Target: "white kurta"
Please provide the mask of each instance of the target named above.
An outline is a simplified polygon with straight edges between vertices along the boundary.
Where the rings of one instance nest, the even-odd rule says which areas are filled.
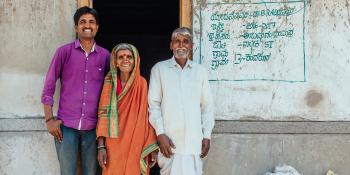
[[[176,62],[174,56],[171,59],[157,63],[152,69],[151,73],[149,89],[149,101],[150,122],[155,129],[157,134],[157,135],[165,133],[173,142],[176,147],[173,151],[175,154],[188,155],[195,155],[199,156],[201,152],[202,139],[206,138],[210,139],[212,130],[214,126],[213,103],[210,87],[207,77],[207,71],[200,65],[188,60],[183,69]]]
[[[202,175],[202,160],[201,160],[199,155],[192,155],[174,154],[171,158],[167,158],[162,155],[162,153],[158,153],[158,164],[161,169],[160,172],[161,175]]]

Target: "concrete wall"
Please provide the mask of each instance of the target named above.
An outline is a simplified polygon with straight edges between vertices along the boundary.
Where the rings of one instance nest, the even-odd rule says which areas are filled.
[[[346,90],[346,86],[338,92],[330,88],[330,92],[321,104],[307,110],[302,114],[295,116],[288,112],[289,108],[288,103],[275,102],[283,107],[280,112],[288,114],[282,118],[271,118],[272,110],[262,110],[250,115],[248,109],[239,111],[239,115],[234,114],[237,109],[231,106],[243,100],[247,104],[266,97],[262,95],[257,98],[248,93],[255,89],[249,84],[237,83],[233,89],[231,83],[220,83],[218,87],[229,90],[220,97],[222,102],[226,102],[226,108],[217,107],[216,117],[217,121],[214,131],[211,150],[204,162],[204,175],[260,175],[283,163],[293,166],[300,172],[306,175],[323,175],[330,168],[340,175],[350,174],[350,157],[350,127],[349,116],[347,112],[348,96],[338,93]],[[0,175],[35,174],[59,174],[59,168],[52,137],[46,132],[40,98],[45,73],[52,56],[57,47],[74,39],[73,23],[72,16],[77,5],[75,1],[53,0],[42,1],[26,0],[1,0],[0,5],[0,68]],[[308,54],[313,58],[328,59],[333,59],[332,52],[339,51],[344,58],[336,58],[343,61],[349,57],[344,54],[348,49],[340,48],[336,45],[325,48],[326,43],[344,43],[344,48],[350,37],[344,31],[350,23],[349,14],[349,0],[343,1],[333,1],[322,0],[318,1],[308,1],[307,6],[310,26],[308,30],[312,33],[312,48]],[[327,66],[314,59],[309,63],[315,63],[313,69],[318,71],[308,75],[310,81],[315,77],[324,77],[323,82],[328,80],[330,84],[335,83],[339,89],[350,76],[339,77],[337,73],[326,70]],[[260,82],[255,84],[257,91],[262,90],[266,93],[271,93],[266,86],[271,87],[269,83],[265,84]],[[199,0],[194,0],[194,24],[197,16],[195,10],[209,1]],[[279,91],[286,93],[289,88],[281,87]],[[308,86],[317,85],[318,81],[314,80]],[[289,102],[282,94],[280,100]],[[347,68],[348,64],[344,62],[342,69]],[[334,86],[315,86],[329,88]],[[253,98],[241,96],[247,94]],[[294,94],[301,97],[306,94]],[[333,102],[338,107],[332,108]],[[199,34],[195,27],[195,35]],[[277,83],[272,88],[281,85]],[[302,103],[306,108],[308,103]],[[336,116],[328,114],[340,114]],[[283,110],[288,108],[287,112]]]
[[[1,164],[0,165],[0,174],[5,175],[35,174],[38,175],[55,175],[59,174],[59,168],[54,145],[53,140],[47,132],[43,131],[41,132],[25,131],[23,132],[0,132],[0,137],[1,141],[0,148],[1,148],[0,157]]]
[[[348,165],[350,161],[349,155],[350,149],[350,135],[306,134],[243,134],[215,134],[213,138],[214,142],[208,159],[204,162],[205,174],[210,175],[261,175],[266,172],[271,172],[274,166],[286,164],[293,166],[298,172],[307,175],[325,175],[328,170],[331,169],[340,175],[346,175],[350,173],[350,168]]]
[[[207,67],[215,99],[215,112],[217,119],[228,120],[289,120],[336,121],[350,120],[350,108],[347,107],[350,102],[349,82],[350,78],[350,51],[348,47],[350,43],[349,1],[307,0],[214,0],[195,0],[193,8],[193,23],[195,47],[194,52],[194,59]],[[291,35],[274,35],[282,31],[291,31]],[[273,11],[285,10],[279,13]]]
[[[350,123],[344,121],[349,121],[350,111],[348,107],[350,103],[349,83],[350,77],[349,51],[350,33],[349,0],[342,1],[312,0],[201,0],[193,0],[194,60],[206,67],[209,72],[209,77],[215,100],[215,116],[217,120],[212,148],[209,156],[205,162],[205,174],[259,175],[271,171],[276,165],[289,164],[305,175],[318,175],[325,174],[329,168],[340,174],[350,174],[349,143]],[[269,37],[255,40],[248,37],[244,37],[245,33],[273,33],[280,30],[294,31],[289,37]],[[276,9],[288,9],[293,10],[289,16],[278,15],[254,16],[254,12],[266,11]],[[242,59],[247,54],[256,54],[258,53],[270,55],[270,59],[266,61],[248,58]],[[244,46],[246,41],[260,44],[255,47]],[[268,42],[274,43],[269,47],[265,47]]]
[[[325,175],[327,171],[331,169],[341,175],[349,174],[350,170],[349,164],[350,160],[348,155],[350,152],[349,122],[278,122],[274,121],[270,122],[248,121],[217,121],[214,131],[213,142],[210,154],[204,162],[205,168],[205,174],[210,175],[214,174],[227,175],[261,175],[267,172],[271,172],[275,166],[286,164],[294,167],[300,173],[307,175]]]
[[[45,74],[54,52],[57,47],[74,39],[75,37],[74,29],[73,14],[77,6],[76,1],[54,0],[36,1],[38,0],[0,0],[0,98],[0,174],[5,175],[30,174],[59,174],[58,162],[56,157],[53,139],[48,134],[45,130],[42,107],[40,99]],[[11,127],[15,130],[10,130],[6,127]]]

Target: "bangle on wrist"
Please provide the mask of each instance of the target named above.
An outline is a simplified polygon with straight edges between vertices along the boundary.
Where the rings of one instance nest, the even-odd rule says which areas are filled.
[[[97,150],[99,150],[105,149],[107,148],[103,145],[99,146],[98,145]]]
[[[53,116],[45,120],[46,123],[50,121],[51,120],[55,119]]]

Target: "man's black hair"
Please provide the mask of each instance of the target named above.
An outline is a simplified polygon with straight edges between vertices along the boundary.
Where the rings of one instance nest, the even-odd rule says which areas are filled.
[[[96,21],[97,25],[99,24],[99,20],[97,11],[95,9],[85,6],[83,7],[82,7],[76,10],[75,14],[74,15],[74,21],[75,25],[78,25],[79,20],[81,16],[85,14],[89,14],[93,15]]]

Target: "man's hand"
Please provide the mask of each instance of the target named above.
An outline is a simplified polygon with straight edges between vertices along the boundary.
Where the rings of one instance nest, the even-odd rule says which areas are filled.
[[[171,150],[171,148],[175,148],[175,146],[171,140],[164,134],[161,134],[157,136],[157,138],[161,153],[165,156],[165,157],[170,158],[173,154]]]
[[[51,135],[53,136],[60,142],[62,141],[63,137],[60,127],[60,126],[62,123],[62,121],[61,120],[57,120],[53,119],[53,120],[48,121],[46,124],[48,130]]]
[[[98,154],[97,159],[98,157],[98,162],[101,168],[104,169],[106,168],[107,160],[107,156],[106,149],[100,149],[99,151],[98,149]]]
[[[200,156],[202,158],[206,157],[209,151],[210,147],[210,139],[204,138],[202,141],[202,152]]]

